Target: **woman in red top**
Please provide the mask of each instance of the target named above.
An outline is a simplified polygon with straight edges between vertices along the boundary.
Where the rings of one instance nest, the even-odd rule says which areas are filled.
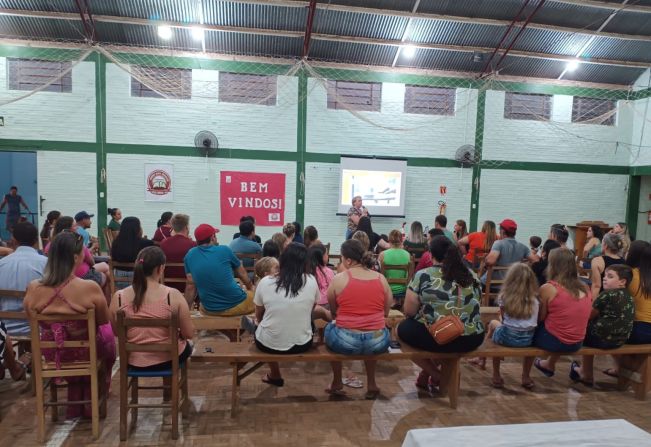
[[[173,213],[169,211],[163,213],[157,223],[157,229],[152,239],[155,243],[159,245],[161,241],[162,241],[172,236],[172,227],[170,222],[172,217],[173,217]]]
[[[371,255],[358,240],[350,239],[342,244],[340,253],[345,271],[336,275],[328,287],[328,300],[334,321],[328,324],[325,329],[325,341],[328,348],[334,352],[346,355],[370,355],[386,352],[389,346],[390,338],[385,322],[393,301],[392,293],[388,283],[384,276],[367,268],[368,259]],[[374,399],[381,393],[375,382],[375,360],[367,360],[365,364],[367,379],[366,399]],[[342,369],[342,362],[332,362],[333,376],[332,384],[326,391],[332,394],[343,394]]]
[[[458,240],[458,244],[461,246],[468,246],[465,258],[470,264],[474,264],[475,256],[475,252],[480,251],[489,252],[493,244],[498,238],[496,230],[496,226],[493,221],[487,220],[484,223],[480,232],[473,232]]]
[[[560,357],[560,353],[571,353],[580,349],[584,340],[588,323],[592,308],[592,295],[590,290],[579,278],[574,253],[568,249],[562,248],[551,249],[548,259],[547,276],[549,281],[539,289],[540,301],[539,324],[534,337],[534,346],[550,352],[559,353],[550,355],[547,359],[533,358],[526,358],[523,373],[530,370],[532,363],[544,374],[548,377],[554,376],[556,363]]]

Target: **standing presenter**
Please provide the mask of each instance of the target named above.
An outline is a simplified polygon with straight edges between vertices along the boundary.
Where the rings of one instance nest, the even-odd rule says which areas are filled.
[[[348,222],[347,220],[346,240],[350,239],[357,229],[360,218],[365,216],[370,217],[368,211],[362,204],[362,197],[358,195],[352,198],[352,206],[349,210],[347,214]]]

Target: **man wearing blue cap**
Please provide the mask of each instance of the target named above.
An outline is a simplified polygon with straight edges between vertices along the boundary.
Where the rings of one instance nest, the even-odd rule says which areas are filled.
[[[75,215],[75,219],[77,226],[76,232],[82,236],[84,244],[84,246],[88,247],[91,241],[90,233],[86,230],[91,227],[91,219],[95,214],[90,214],[85,211],[80,211]]]

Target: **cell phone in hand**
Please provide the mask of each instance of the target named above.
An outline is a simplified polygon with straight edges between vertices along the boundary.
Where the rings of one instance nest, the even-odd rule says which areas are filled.
[[[396,340],[392,340],[391,342],[390,340],[390,348],[395,349],[399,349],[401,346],[400,342]]]

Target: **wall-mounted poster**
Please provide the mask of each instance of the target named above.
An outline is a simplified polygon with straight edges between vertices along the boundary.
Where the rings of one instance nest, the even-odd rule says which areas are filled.
[[[257,226],[282,226],[284,222],[285,196],[285,174],[230,171],[220,171],[220,193],[221,225],[239,225],[241,216],[250,215],[254,217]]]
[[[146,163],[144,179],[145,183],[145,201],[173,202],[173,164],[153,163]]]

